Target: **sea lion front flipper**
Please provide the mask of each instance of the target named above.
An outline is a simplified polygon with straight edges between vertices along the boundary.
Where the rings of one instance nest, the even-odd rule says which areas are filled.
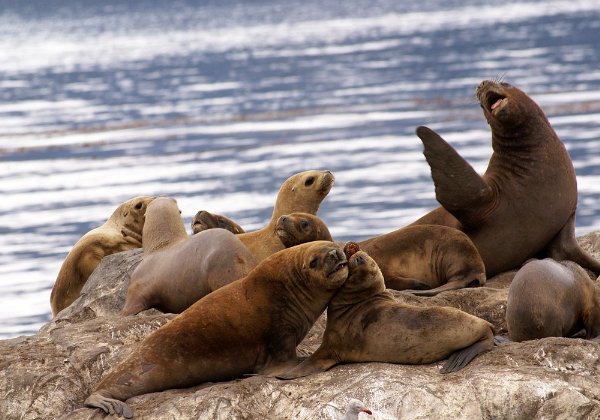
[[[120,415],[128,419],[133,418],[133,412],[129,406],[124,402],[119,400],[106,397],[97,392],[93,392],[85,401],[84,404],[89,407],[99,408],[108,414],[115,414]]]
[[[444,139],[432,130],[423,126],[416,128],[416,135],[422,140],[424,147],[424,155],[431,168],[431,174],[434,182],[437,201],[449,212],[462,222],[466,217],[467,221],[471,217],[473,212],[480,213],[479,207],[491,201],[493,194],[492,189],[478,173]]]
[[[575,238],[575,211],[558,233],[550,242],[546,247],[545,254],[549,257],[557,261],[566,260],[571,260],[578,264],[582,267],[591,270],[596,276],[600,275],[600,263],[580,247]]]
[[[488,334],[482,339],[467,347],[457,351],[450,355],[447,361],[441,369],[441,373],[448,373],[458,371],[464,367],[478,355],[490,351],[494,345],[494,337],[491,329]]]
[[[287,380],[307,376],[309,375],[326,371],[338,363],[338,361],[328,356],[325,351],[324,351],[320,348],[313,354],[298,365],[282,374],[275,375],[277,378]]]

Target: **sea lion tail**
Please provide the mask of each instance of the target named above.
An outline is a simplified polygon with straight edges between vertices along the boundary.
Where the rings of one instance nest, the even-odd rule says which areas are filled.
[[[122,416],[125,418],[129,419],[133,418],[133,412],[131,408],[124,402],[119,400],[106,397],[102,395],[98,392],[94,392],[85,400],[84,405],[95,408],[99,408],[108,414],[114,414]]]

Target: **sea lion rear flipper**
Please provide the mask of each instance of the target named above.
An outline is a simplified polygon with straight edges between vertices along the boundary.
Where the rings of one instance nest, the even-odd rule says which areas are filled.
[[[444,208],[462,222],[464,218],[471,218],[470,212],[481,212],[477,209],[492,199],[493,191],[487,183],[444,139],[432,130],[423,126],[416,128],[416,133],[423,143],[425,157],[431,168],[431,174],[435,185],[436,199]]]
[[[324,357],[326,352],[319,352],[319,348],[313,354],[301,363],[293,368],[281,374],[275,375],[279,379],[292,379],[326,371],[338,363],[338,361],[332,358]]]
[[[133,418],[133,412],[129,406],[124,402],[119,400],[106,397],[97,392],[94,392],[85,400],[84,405],[95,408],[99,408],[108,414],[115,414],[120,415],[128,419]]]
[[[430,289],[429,285],[419,280],[411,278],[396,276],[392,277],[387,277],[384,279],[385,281],[386,288],[400,291],[413,290],[421,290]]]
[[[458,371],[464,367],[478,355],[490,351],[494,345],[494,338],[493,331],[490,329],[488,333],[482,339],[467,347],[457,351],[450,355],[447,361],[441,369],[441,373],[448,373]]]
[[[485,284],[486,279],[485,274],[486,273],[482,273],[477,276],[473,277],[462,277],[455,280],[450,281],[445,284],[433,289],[425,290],[403,290],[417,296],[424,296],[428,297],[433,296],[445,291],[454,290],[471,287],[479,287]]]
[[[563,227],[547,246],[545,251],[545,255],[558,261],[565,260],[571,260],[578,264],[582,267],[591,270],[596,276],[600,275],[600,263],[582,249],[577,242],[575,236],[575,211]]]

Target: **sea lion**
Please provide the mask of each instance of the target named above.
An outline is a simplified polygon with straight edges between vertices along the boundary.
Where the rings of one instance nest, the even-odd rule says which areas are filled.
[[[260,230],[238,235],[239,239],[250,249],[257,263],[274,253],[285,248],[275,231],[277,221],[281,215],[297,212],[316,214],[322,201],[330,191],[334,181],[334,175],[329,171],[320,171],[312,170],[295,174],[287,179],[282,185],[279,191],[271,218],[268,224]]]
[[[382,235],[359,242],[358,246],[369,254],[377,263],[383,274],[386,287],[397,290],[404,290],[419,296],[433,296],[443,291],[469,287],[483,286],[486,282],[485,268],[482,259],[473,243],[466,234],[456,229],[439,225],[417,225],[407,227]],[[284,245],[288,247],[315,240],[333,240],[326,225],[318,216],[302,213],[292,213],[294,214],[281,216],[278,221],[276,231]]]
[[[81,290],[88,278],[105,256],[143,246],[142,245],[142,229],[144,224],[146,207],[155,197],[139,196],[126,201],[120,204],[104,224],[88,232],[79,239],[68,254],[61,267],[51,293],[50,299],[52,314],[54,316],[73,302],[79,297]]]
[[[387,287],[396,290],[404,290],[413,294],[423,296],[433,296],[443,291],[482,286],[486,283],[485,265],[476,247],[466,234],[454,228],[438,225],[416,225],[402,228],[392,232],[359,242],[358,245],[374,259],[381,270]]]
[[[442,205],[412,224],[438,224],[454,227],[463,231],[471,238],[483,259],[488,277],[517,267],[530,258],[547,256],[559,260],[572,260],[600,275],[600,263],[582,250],[577,243],[574,235],[577,189],[575,172],[568,153],[538,105],[522,91],[506,83],[486,80],[477,87],[476,94],[486,119],[491,128],[493,153],[485,173],[482,177],[439,135],[427,127],[418,127],[416,132],[424,144],[424,154],[430,166],[436,192],[436,199]]]
[[[327,309],[327,322],[322,344],[314,353],[297,366],[285,373],[276,376],[282,379],[291,379],[325,371],[339,363],[378,362],[408,364],[428,364],[450,357],[442,368],[441,373],[454,372],[464,367],[476,356],[492,349],[494,344],[493,327],[489,322],[452,307],[415,307],[396,301],[391,292],[386,291],[383,276],[375,261],[365,251],[358,251],[348,259],[349,276],[330,302]]]
[[[309,242],[320,240],[333,241],[332,237],[325,223],[318,216],[307,213],[298,212],[280,216],[276,223],[275,232],[285,247],[290,247]]]
[[[551,259],[529,261],[517,272],[509,288],[506,311],[506,316],[509,338],[513,341],[522,341],[550,337],[571,337],[584,328],[588,339],[600,339],[600,301],[597,288],[584,269],[572,261],[557,262]]]
[[[238,224],[229,218],[225,216],[203,210],[197,212],[192,221],[191,226],[193,234],[196,234],[202,231],[214,228],[220,228],[228,230],[235,234],[245,233],[245,230]]]
[[[251,253],[235,235],[224,229],[211,229],[192,236],[187,236],[176,200],[169,197],[159,197],[150,204],[146,212],[146,221],[142,233],[144,253],[142,261],[132,274],[122,315],[132,315],[153,307],[165,312],[179,313],[207,294],[229,283],[246,276],[256,264]]]
[[[340,245],[328,242],[313,242],[276,253],[262,262],[244,278],[229,284],[202,298],[185,311],[147,337],[125,360],[104,377],[84,403],[88,406],[100,408],[108,413],[132,417],[132,411],[124,401],[137,395],[169,389],[187,387],[210,381],[223,381],[254,373],[271,375],[284,372],[297,362],[296,347],[304,337],[336,291],[346,280],[348,273],[346,257]]]

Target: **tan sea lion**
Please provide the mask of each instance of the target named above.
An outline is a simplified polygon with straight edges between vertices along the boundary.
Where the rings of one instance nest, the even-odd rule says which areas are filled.
[[[327,322],[322,344],[315,352],[300,364],[287,372],[276,376],[282,379],[291,379],[325,371],[339,363],[378,362],[408,364],[428,364],[450,357],[442,368],[441,373],[454,372],[464,367],[476,356],[492,349],[494,344],[493,326],[486,321],[455,308],[447,307],[415,307],[398,302],[385,287],[383,276],[375,261],[365,251],[358,251],[348,259],[349,277],[329,303],[327,310]]]
[[[513,341],[522,341],[550,337],[571,337],[582,329],[586,330],[586,338],[600,339],[600,302],[599,291],[584,269],[572,261],[557,262],[551,259],[531,260],[518,270],[512,282],[508,294],[506,316],[509,338]]]
[[[348,276],[347,261],[341,246],[328,242],[313,242],[276,253],[262,262],[244,278],[221,288],[206,296],[150,335],[120,364],[104,377],[84,403],[88,406],[97,407],[108,413],[132,417],[132,411],[124,401],[137,395],[169,389],[187,387],[210,381],[223,381],[254,373],[271,375],[284,372],[297,362],[296,347],[304,337],[336,291]]]
[[[363,241],[357,244],[374,259],[382,271],[387,287],[396,290],[405,290],[416,295],[425,296],[433,296],[443,291],[469,287],[483,286],[486,282],[485,268],[482,260],[475,246],[465,233],[450,227],[438,225],[414,225]],[[318,216],[301,213],[281,216],[278,221],[276,233],[287,247],[316,240],[333,240],[326,225]]]
[[[239,239],[249,248],[258,263],[270,255],[285,248],[275,231],[277,221],[281,215],[297,212],[316,214],[323,199],[327,196],[334,182],[334,177],[331,172],[311,170],[295,174],[287,179],[282,185],[279,191],[271,218],[268,224],[262,229],[252,232],[238,235]]]
[[[332,237],[325,223],[318,216],[307,213],[297,212],[280,216],[276,223],[275,232],[285,247],[290,247],[309,242],[320,240],[333,241]]]
[[[82,288],[88,278],[98,265],[104,256],[128,250],[142,246],[142,229],[144,224],[146,207],[154,198],[147,196],[139,196],[120,204],[107,221],[102,225],[88,232],[78,240],[66,257],[60,269],[50,297],[51,308],[53,316],[68,306],[78,298]]]
[[[235,234],[245,233],[245,230],[238,224],[229,218],[225,216],[203,210],[197,212],[192,221],[191,226],[193,234],[206,230],[214,228],[220,228],[228,230]]]
[[[247,275],[256,264],[251,253],[235,235],[224,229],[210,229],[192,236],[187,235],[176,201],[169,197],[159,197],[150,204],[146,212],[146,222],[143,229],[144,256],[142,261],[132,274],[122,315],[132,315],[153,307],[165,312],[180,313],[202,297],[223,286]]]
[[[475,244],[485,264],[488,277],[517,267],[530,258],[548,256],[558,260],[572,260],[600,275],[600,263],[582,250],[577,243],[574,235],[577,189],[575,172],[568,153],[538,105],[522,91],[506,83],[483,81],[477,88],[476,93],[485,117],[491,128],[493,153],[485,173],[482,177],[447,143],[435,132],[425,127],[419,127],[416,132],[424,144],[424,154],[430,166],[438,202],[443,205],[418,220],[413,224],[439,224],[457,228],[465,232]]]

